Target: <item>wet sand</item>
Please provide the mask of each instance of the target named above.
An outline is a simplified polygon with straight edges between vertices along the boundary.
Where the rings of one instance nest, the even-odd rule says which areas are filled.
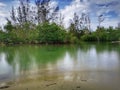
[[[2,86],[3,84],[3,88],[1,89],[0,90],[120,90],[119,83],[117,82],[114,83],[114,81],[109,83],[108,83],[101,82],[105,80],[100,80],[100,81],[95,78],[96,79],[91,79],[87,77],[88,76],[82,77],[80,76],[81,72],[76,72],[75,71],[73,75],[73,73],[68,73],[70,74],[68,77],[64,77],[64,74],[66,73],[54,73],[54,75],[52,74],[47,74],[49,73],[44,74],[41,76],[34,76],[34,75],[30,77],[19,78],[18,80],[6,82],[7,83],[1,83]],[[87,72],[82,72],[84,74],[89,73]],[[4,86],[9,86],[7,87]]]
[[[35,80],[36,81],[32,81],[26,82],[16,83],[7,88],[4,88],[4,90],[119,90],[119,88],[117,89],[116,87],[116,89],[111,87],[110,85],[110,87],[95,85],[97,84],[90,84],[89,82],[81,81],[77,82],[67,81],[60,81],[62,80],[56,81],[44,81],[40,82]]]

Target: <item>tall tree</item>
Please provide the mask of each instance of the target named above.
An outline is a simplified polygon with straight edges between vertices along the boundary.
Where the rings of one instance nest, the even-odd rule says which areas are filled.
[[[30,0],[19,0],[19,6],[16,8],[12,7],[11,14],[11,22],[14,22],[11,24],[16,24],[22,26],[26,24],[27,22],[27,24],[31,23],[31,28],[33,24],[34,27],[35,24],[39,24],[47,22],[57,22],[55,21],[58,17],[57,16],[58,13],[57,13],[59,9],[59,6],[57,5],[53,7],[51,3],[52,3],[51,0],[35,0],[35,5],[32,5],[30,2]]]
[[[104,18],[102,14],[98,16],[98,17],[99,29],[101,26],[101,24],[104,20]]]
[[[21,13],[22,11],[21,15],[22,13],[21,17],[22,15],[22,21],[26,23],[27,22],[29,22],[29,13],[30,15],[29,11],[30,7],[29,6],[30,1],[28,0],[18,0],[20,1],[20,5],[19,8],[21,8]]]
[[[50,4],[52,3],[50,1],[52,0],[35,0],[35,2],[37,9],[37,16],[38,24],[46,22],[50,22],[48,21],[53,20],[53,16],[55,16],[55,14],[59,9],[59,7],[57,6],[53,8],[51,8]],[[51,11],[52,9],[52,13]]]
[[[59,12],[57,19],[57,23],[58,25],[63,26],[64,17],[61,12],[60,14]]]
[[[75,13],[74,12],[74,16],[72,20],[71,19],[72,23],[71,21],[72,25],[71,23],[72,27],[74,25],[75,30],[78,32],[80,32],[82,30],[90,30],[90,19],[89,15],[88,15],[84,13],[80,14],[82,15],[80,16]]]
[[[16,8],[12,7],[11,14],[10,18],[11,16],[11,19],[10,19],[13,24],[20,24],[21,25],[25,23],[30,22],[30,16],[29,18],[30,10],[30,0],[19,0],[20,5],[15,9]]]
[[[7,23],[4,27],[4,28],[7,32],[11,32],[14,28],[10,20],[8,19],[7,18]]]
[[[20,25],[22,25],[23,21],[22,11],[20,5],[18,8],[18,13],[17,20]]]
[[[91,23],[89,15],[85,13],[82,13],[80,19],[80,27],[83,31],[85,29],[90,30],[90,23]]]
[[[14,24],[16,23],[16,15],[14,7],[12,7],[11,14],[11,16],[10,16]]]

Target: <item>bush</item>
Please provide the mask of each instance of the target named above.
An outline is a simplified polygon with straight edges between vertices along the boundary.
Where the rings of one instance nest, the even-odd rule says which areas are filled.
[[[65,43],[66,36],[66,32],[63,28],[59,26],[54,23],[50,24],[49,23],[45,23],[41,25],[38,25],[37,30],[39,30],[39,41],[42,43]]]
[[[86,41],[97,41],[97,38],[95,34],[93,33],[91,34],[87,34],[82,36],[81,39],[81,40]]]

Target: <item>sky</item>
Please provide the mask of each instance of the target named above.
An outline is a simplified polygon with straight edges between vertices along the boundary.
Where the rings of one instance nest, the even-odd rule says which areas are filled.
[[[59,11],[64,17],[64,25],[67,29],[68,25],[69,27],[70,19],[72,19],[74,15],[74,13],[78,13],[76,14],[81,15],[81,13],[86,13],[90,16],[91,22],[91,29],[94,30],[95,30],[98,25],[98,16],[102,14],[105,19],[101,24],[102,26],[107,27],[111,26],[116,27],[120,21],[120,0],[54,0],[52,5],[59,5],[60,9],[60,11]],[[18,4],[17,0],[0,0],[0,26],[2,26],[6,23],[5,18],[10,16],[9,14],[12,6],[17,6]],[[34,1],[35,0],[31,0],[32,4]]]

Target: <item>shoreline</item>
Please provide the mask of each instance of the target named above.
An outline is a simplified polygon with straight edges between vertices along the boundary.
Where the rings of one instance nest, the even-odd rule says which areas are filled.
[[[111,41],[101,42],[103,41],[100,42],[96,41],[92,42],[94,41],[90,42],[80,41],[82,42],[72,43],[11,43],[5,44],[7,43],[0,42],[0,46],[17,46],[22,45],[20,46],[25,45],[75,45],[79,44],[90,43],[88,44],[93,43],[106,43],[115,44],[119,44],[120,42],[120,41]]]
[[[86,80],[72,81],[68,80],[70,81],[65,81],[61,79],[62,80],[47,80],[39,81],[39,78],[38,80],[36,79],[30,79],[32,80],[24,81],[26,80],[15,82],[10,82],[1,87],[0,90],[116,90],[114,89],[118,90],[114,87],[110,86],[106,86],[102,84],[101,85],[96,83],[91,83],[91,82]]]
[[[106,83],[105,84],[104,79],[101,79],[99,82],[99,78],[94,78],[90,77],[90,79],[88,75],[86,77],[86,73],[88,73],[88,71],[84,72],[75,71],[77,72],[61,73],[60,72],[58,73],[55,72],[51,74],[45,73],[45,72],[40,74],[40,75],[34,76],[34,74],[32,78],[32,76],[28,76],[23,78],[17,78],[16,80],[12,81],[4,82],[0,84],[0,90],[118,90],[119,88],[119,83],[115,82],[117,83],[110,83],[112,82]],[[69,76],[65,77],[63,76],[66,74],[70,74]],[[40,76],[41,74],[43,76]],[[96,76],[99,77],[101,76]],[[96,73],[95,71],[94,73]],[[100,73],[102,73],[101,71]]]

